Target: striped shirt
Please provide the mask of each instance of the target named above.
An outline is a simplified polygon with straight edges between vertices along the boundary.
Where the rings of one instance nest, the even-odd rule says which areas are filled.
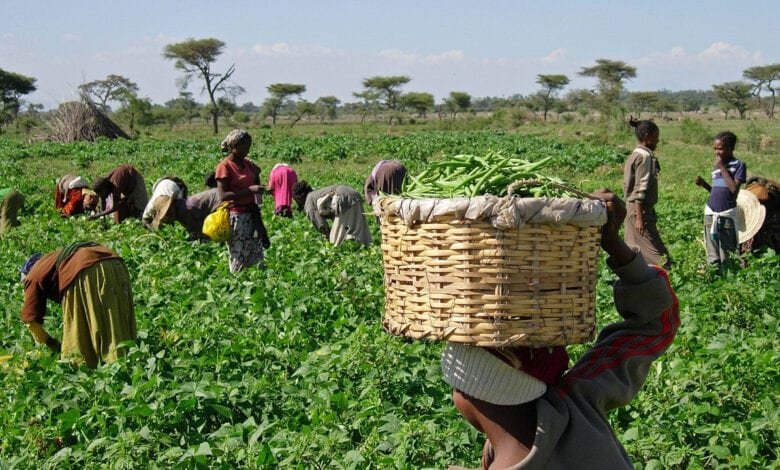
[[[737,194],[730,191],[719,169],[715,168],[712,172],[712,188],[708,199],[707,204],[714,212],[721,212],[736,207],[737,203]],[[736,159],[731,159],[726,166],[732,178],[738,185],[745,182],[747,171],[745,163]]]

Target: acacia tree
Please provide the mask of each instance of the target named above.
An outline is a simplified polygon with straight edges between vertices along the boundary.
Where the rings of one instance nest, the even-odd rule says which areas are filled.
[[[306,86],[302,84],[280,83],[274,83],[266,87],[271,96],[263,102],[264,115],[272,117],[272,122],[275,126],[279,110],[290,102],[290,97],[300,95],[306,91]]]
[[[753,94],[757,97],[759,106],[761,105],[761,95],[765,87],[771,94],[771,101],[766,110],[767,116],[774,119],[774,111],[776,103],[776,91],[772,84],[773,81],[780,80],[780,64],[770,64],[772,65],[757,66],[749,68],[743,71],[743,77],[753,81]]]
[[[749,107],[750,99],[752,95],[752,86],[745,82],[737,81],[734,81],[712,86],[716,96],[720,101],[727,119],[728,111],[732,108],[736,109],[740,115],[740,119],[744,119],[745,113]]]
[[[432,94],[424,92],[410,92],[401,96],[401,100],[403,107],[409,107],[417,112],[418,117],[424,118],[429,110],[433,108],[435,104],[434,96]]]
[[[306,100],[301,100],[296,102],[292,114],[293,118],[289,126],[292,127],[304,117],[309,116],[310,117],[316,113],[317,109],[314,103],[312,103]]]
[[[314,104],[316,108],[316,112],[320,118],[320,122],[322,122],[327,118],[334,121],[337,117],[337,107],[341,102],[336,96],[325,96],[317,99]]]
[[[129,91],[126,95],[119,100],[123,106],[116,112],[119,116],[127,120],[129,129],[131,135],[135,135],[135,128],[136,124],[145,126],[153,123],[152,105],[150,100],[146,98],[141,98]]]
[[[361,124],[364,123],[366,116],[370,113],[376,113],[379,107],[379,94],[372,90],[366,90],[362,92],[353,92],[353,96],[362,100],[358,105],[361,109]]]
[[[632,111],[636,112],[638,118],[641,117],[641,113],[648,110],[653,109],[654,105],[659,101],[659,94],[656,92],[643,92],[631,92],[628,96],[628,103]]]
[[[108,110],[108,101],[117,101],[121,102],[129,93],[135,95],[138,91],[138,85],[122,75],[109,74],[104,80],[97,80],[83,84],[78,87],[80,91],[94,102],[98,103],[103,111]]]
[[[190,79],[197,75],[204,79],[204,89],[208,94],[211,106],[209,108],[215,134],[218,134],[218,119],[221,110],[217,100],[216,94],[227,90],[226,81],[231,77],[235,70],[235,64],[231,65],[224,73],[214,73],[211,68],[213,64],[222,53],[225,45],[223,41],[214,38],[196,39],[191,38],[183,42],[167,45],[164,49],[163,56],[167,59],[175,60],[174,66],[185,73],[181,88],[185,90]]]
[[[624,90],[623,82],[628,79],[636,77],[636,68],[627,64],[622,61],[616,61],[605,59],[598,59],[595,66],[587,67],[583,67],[579,73],[580,76],[591,77],[597,78],[598,82],[597,86],[600,109],[608,119],[612,116],[615,109],[618,107],[622,91]]]
[[[548,111],[553,108],[557,99],[557,95],[564,87],[570,83],[569,79],[566,75],[558,74],[552,74],[548,75],[540,74],[537,77],[536,83],[543,87],[539,94],[540,99],[543,112],[543,118],[546,122]]]
[[[7,71],[0,69],[0,130],[4,124],[14,120],[18,114],[21,103],[19,98],[36,90],[35,83],[36,79],[13,72]]]
[[[446,99],[444,103],[447,110],[451,113],[452,119],[455,119],[458,113],[468,110],[472,105],[472,98],[470,94],[466,92],[452,91]]]
[[[376,97],[378,102],[382,104],[384,108],[390,111],[398,111],[401,104],[401,92],[400,88],[412,79],[407,76],[375,76],[364,79],[362,83],[366,91],[372,92]],[[394,116],[391,114],[389,119],[391,124]]]

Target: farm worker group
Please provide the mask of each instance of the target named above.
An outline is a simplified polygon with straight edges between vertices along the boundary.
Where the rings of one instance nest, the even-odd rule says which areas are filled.
[[[482,460],[484,468],[519,469],[523,468],[556,469],[581,468],[634,468],[627,454],[616,437],[606,417],[609,410],[628,404],[639,391],[645,381],[653,361],[660,357],[673,341],[680,322],[678,301],[663,268],[648,265],[641,254],[628,246],[618,235],[626,212],[623,202],[609,191],[594,194],[608,204],[608,220],[602,231],[601,245],[608,255],[607,265],[620,279],[613,286],[616,308],[625,320],[605,326],[593,346],[567,371],[569,359],[564,347],[531,349],[525,347],[487,348],[449,343],[442,353],[441,364],[444,380],[453,387],[453,402],[463,417],[486,436]]]
[[[36,341],[47,345],[64,359],[76,358],[94,369],[99,363],[110,362],[125,353],[120,343],[136,339],[136,326],[129,274],[124,262],[118,254],[108,248],[89,242],[76,242],[61,250],[43,255],[39,253],[31,255],[20,269],[21,278],[24,288],[24,302],[21,313],[22,321],[26,323]],[[62,304],[62,343],[51,337],[42,327],[49,300]]]

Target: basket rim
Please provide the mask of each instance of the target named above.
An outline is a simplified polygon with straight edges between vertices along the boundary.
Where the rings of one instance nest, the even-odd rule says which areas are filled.
[[[381,195],[373,201],[374,214],[381,220],[396,216],[406,225],[435,222],[441,223],[445,219],[451,222],[472,222],[487,221],[496,228],[503,229],[517,228],[527,224],[573,225],[583,227],[593,227],[602,226],[607,220],[606,204],[602,200],[581,198],[503,196],[487,195],[468,197],[438,198],[434,197],[422,198],[393,195]]]

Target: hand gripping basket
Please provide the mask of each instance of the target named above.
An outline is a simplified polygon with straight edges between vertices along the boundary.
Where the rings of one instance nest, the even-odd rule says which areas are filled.
[[[607,212],[603,202],[589,199],[523,198],[511,196],[511,186],[508,197],[485,196],[447,199],[424,199],[381,197],[374,201],[374,211],[380,217],[384,271],[385,307],[383,326],[391,334],[418,339],[444,340],[487,347],[523,346],[538,347],[582,343],[591,340],[595,331],[595,292],[601,226],[606,222]]]

